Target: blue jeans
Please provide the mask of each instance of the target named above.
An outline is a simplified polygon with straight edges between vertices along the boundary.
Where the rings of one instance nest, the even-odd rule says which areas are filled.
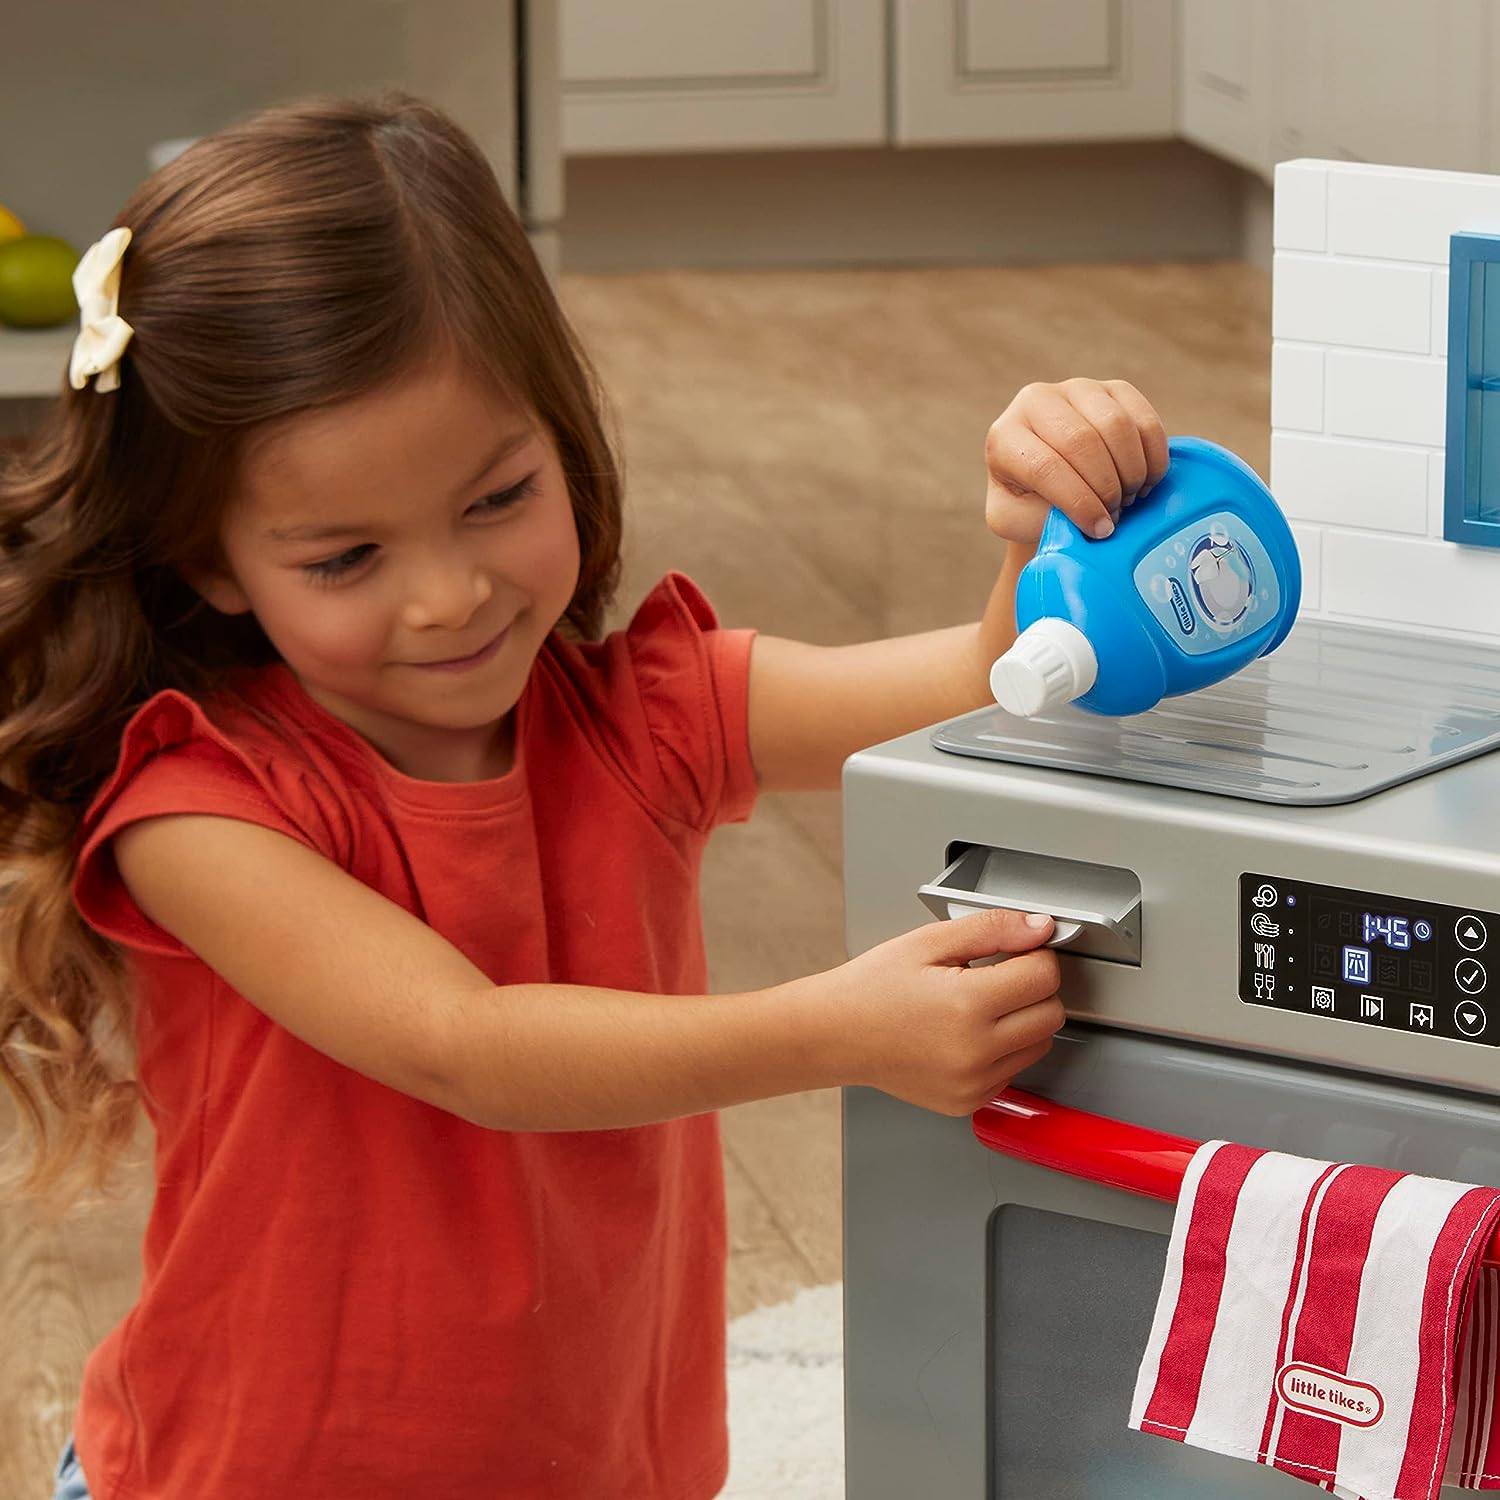
[[[71,1438],[70,1438],[59,1460],[56,1474],[53,1500],[90,1500],[87,1484]]]

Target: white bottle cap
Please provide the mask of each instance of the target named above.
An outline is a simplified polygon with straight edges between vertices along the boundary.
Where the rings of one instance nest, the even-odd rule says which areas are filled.
[[[1028,718],[1078,698],[1092,689],[1097,677],[1097,657],[1085,634],[1065,620],[1047,617],[1033,623],[1022,632],[1010,649],[993,664],[989,685],[998,704],[1011,714]]]

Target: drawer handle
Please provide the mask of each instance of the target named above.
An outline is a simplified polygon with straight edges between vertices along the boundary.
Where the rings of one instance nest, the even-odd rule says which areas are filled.
[[[972,1125],[976,1138],[987,1148],[1014,1158],[1103,1185],[1170,1202],[1178,1200],[1185,1170],[1201,1142],[1062,1105],[1019,1089],[1009,1089],[973,1114]],[[1496,1228],[1482,1257],[1485,1265],[1500,1267],[1500,1229]]]
[[[972,845],[955,847],[961,851],[940,874],[917,890],[919,898],[938,918],[955,919],[983,909],[1000,909],[1051,914],[1056,924],[1047,944],[1083,956],[1140,966],[1141,892],[1138,878],[1127,870],[1020,851]]]

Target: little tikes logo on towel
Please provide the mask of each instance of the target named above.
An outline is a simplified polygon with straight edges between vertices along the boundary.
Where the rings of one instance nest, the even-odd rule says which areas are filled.
[[[1286,1404],[1299,1410],[1361,1428],[1370,1428],[1379,1423],[1384,1413],[1384,1400],[1379,1390],[1374,1386],[1307,1363],[1293,1362],[1280,1367],[1276,1382],[1277,1392]]]

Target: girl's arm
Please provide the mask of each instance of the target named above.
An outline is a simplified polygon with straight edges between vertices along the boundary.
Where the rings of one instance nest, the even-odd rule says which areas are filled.
[[[955,1115],[972,1111],[1045,1053],[1062,1018],[1056,956],[1039,946],[1051,932],[1050,918],[1032,928],[1018,913],[991,912],[922,927],[822,974],[746,994],[665,996],[562,984],[496,985],[441,935],[313,850],[278,832],[223,816],[170,814],[128,825],[111,840],[120,875],[142,912],[199,956],[239,994],[304,1042],[365,1076],[485,1127],[524,1130],[616,1128],[653,1122],[789,1092],[846,1084],[869,1084],[920,1106]],[[1021,955],[1004,963],[969,969],[968,959],[999,952]]]
[[[822,647],[760,635],[752,649],[749,711],[751,751],[761,787],[776,790],[836,787],[843,761],[854,751],[990,703],[989,668],[1015,638],[1014,600],[1017,577],[1035,549],[1049,507],[1063,509],[1087,534],[1107,534],[1119,509],[1162,478],[1167,466],[1167,438],[1158,414],[1133,386],[1121,381],[1068,380],[1059,385],[1027,385],[991,428],[986,441],[988,526],[1008,543],[999,576],[979,623],[851,646]]]

